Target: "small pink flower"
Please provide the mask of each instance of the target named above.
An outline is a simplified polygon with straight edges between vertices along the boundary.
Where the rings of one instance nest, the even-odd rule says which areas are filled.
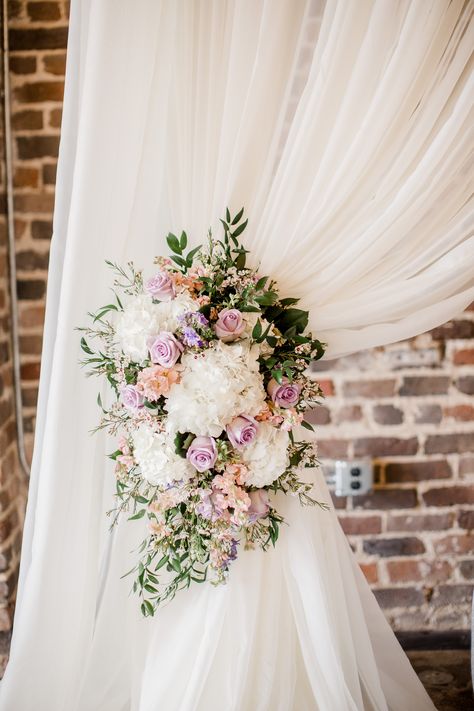
[[[214,438],[207,436],[197,436],[192,442],[187,451],[186,456],[188,460],[197,471],[202,472],[212,468],[217,458],[217,447]]]
[[[215,334],[224,342],[230,342],[239,338],[245,330],[245,322],[241,312],[236,309],[224,309],[218,314],[218,318],[215,327]]]
[[[146,285],[146,289],[156,300],[167,302],[175,298],[175,290],[173,282],[170,275],[165,271],[160,271],[155,276],[148,280]]]
[[[175,365],[184,349],[182,345],[171,332],[163,331],[155,338],[150,340],[149,347],[150,355],[152,362],[160,365],[165,368],[170,368]]]
[[[231,443],[235,448],[240,449],[251,443],[254,439],[258,430],[258,423],[254,418],[248,415],[240,415],[231,422],[226,428],[227,435]]]
[[[179,382],[180,378],[180,374],[177,368],[163,368],[160,366],[156,365],[145,368],[138,374],[137,385],[143,393],[147,400],[151,402],[157,401],[162,396],[166,396],[169,392],[172,385]]]
[[[285,376],[280,384],[273,378],[268,382],[267,390],[274,404],[283,408],[293,408],[298,402],[301,391],[301,386],[294,382],[290,382]]]

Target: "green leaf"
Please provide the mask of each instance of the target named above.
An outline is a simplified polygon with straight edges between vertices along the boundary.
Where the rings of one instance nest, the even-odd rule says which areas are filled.
[[[116,451],[106,456],[109,456],[107,457],[115,461],[119,455],[120,456],[122,453],[123,452],[119,449],[116,450]]]
[[[180,573],[182,572],[181,564],[178,558],[174,558],[174,559],[169,561],[169,562],[171,566],[175,571],[175,572]]]
[[[186,260],[179,256],[171,256],[171,260],[173,261],[180,266],[186,268],[187,266]]]
[[[255,286],[255,290],[259,291],[263,289],[265,286],[268,280],[268,276],[262,276],[257,282]]]
[[[277,382],[277,383],[281,385],[282,383],[283,373],[281,369],[275,369],[277,370],[272,370],[272,375]]]
[[[155,567],[155,571],[159,570],[161,568],[168,563],[169,558],[166,554],[165,556],[163,556]]]
[[[187,235],[185,231],[182,231],[180,238],[180,246],[182,252],[186,247],[188,242]]]
[[[260,320],[257,320],[257,321],[252,331],[252,340],[256,340],[260,338],[262,334],[262,326]]]
[[[154,608],[152,604],[149,600],[144,600],[144,601],[141,606],[141,610],[143,615],[146,616],[154,616],[154,612],[155,612]]]
[[[242,217],[244,212],[244,208],[242,208],[236,215],[233,219],[231,223],[232,226],[236,225],[240,221]],[[230,216],[229,215],[228,221],[230,220]]]
[[[286,335],[290,333],[291,328],[297,333],[303,333],[308,324],[308,312],[300,309],[290,308],[283,311],[283,313],[276,318],[275,322],[280,331]]]
[[[178,238],[173,233],[169,233],[167,237],[166,238],[167,243],[172,252],[176,253],[177,254],[181,254],[182,250]]]
[[[245,229],[248,223],[248,220],[245,220],[242,224],[238,226],[234,232],[232,234],[233,237],[235,238],[239,236]]]
[[[241,270],[245,268],[246,260],[246,256],[245,252],[241,252],[238,256],[234,261],[235,267],[239,270]]]
[[[230,212],[228,206],[226,209],[226,219],[227,223],[230,223],[231,219],[231,217]]]
[[[136,502],[143,504],[148,504],[148,499],[140,495],[136,495],[133,497]]]
[[[259,304],[263,306],[273,306],[278,300],[278,294],[273,291],[267,291],[259,295],[255,296],[255,301]]]
[[[89,347],[84,337],[82,337],[80,343],[81,348],[85,353],[89,355],[93,355],[94,353]]]
[[[304,420],[302,420],[301,425],[308,430],[309,430],[312,432],[314,432],[315,431],[312,425]]]
[[[300,299],[296,298],[284,298],[279,301],[280,304],[285,307],[288,306],[298,303]]]
[[[129,517],[128,516],[128,520],[135,520],[143,518],[146,512],[146,509],[142,509],[135,514]]]
[[[187,267],[191,267],[193,262],[194,256],[198,253],[201,248],[201,244],[199,246],[189,251],[186,257],[186,265]]]

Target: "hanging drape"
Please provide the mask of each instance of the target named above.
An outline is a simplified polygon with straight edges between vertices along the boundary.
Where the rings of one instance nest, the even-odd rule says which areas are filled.
[[[103,461],[108,443],[87,433],[96,422],[96,384],[85,379],[76,362],[80,356],[75,326],[83,323],[85,312],[108,298],[105,259],[150,264],[153,256],[164,251],[164,234],[185,229],[197,245],[224,210],[245,206],[250,220],[245,241],[261,271],[278,279],[281,292],[299,296],[311,313],[312,330],[328,344],[330,357],[408,337],[440,324],[462,310],[474,298],[472,221],[473,153],[474,146],[472,49],[474,45],[473,2],[440,0],[233,0],[72,0],[67,74],[36,441],[23,549],[20,584],[11,659],[0,698],[0,708],[28,710],[34,700],[39,711],[75,710],[96,625],[96,608],[112,576],[106,553],[109,536],[104,513],[111,505],[112,476]]]

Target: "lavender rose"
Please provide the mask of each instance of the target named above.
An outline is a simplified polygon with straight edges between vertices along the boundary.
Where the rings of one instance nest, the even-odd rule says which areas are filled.
[[[246,445],[251,443],[255,438],[258,428],[258,423],[254,418],[248,415],[240,415],[231,422],[226,428],[227,435],[232,445],[237,449],[241,449]]]
[[[245,329],[245,322],[241,312],[237,309],[224,309],[219,313],[217,321],[215,325],[215,332],[219,339],[220,339],[224,342],[234,341],[241,336]]]
[[[123,405],[129,409],[134,410],[138,409],[142,407],[144,403],[144,397],[141,391],[134,385],[126,385],[121,389],[120,394],[120,399]]]
[[[178,360],[184,348],[171,332],[163,331],[155,338],[150,341],[149,346],[150,357],[153,363],[160,365],[165,368],[171,368]]]
[[[151,296],[159,301],[163,301],[167,302],[175,298],[175,289],[170,275],[164,271],[160,271],[153,277],[149,279],[146,285],[146,289]]]
[[[186,457],[193,467],[200,472],[202,472],[212,468],[217,458],[217,449],[215,439],[209,436],[198,436],[193,440],[186,453]]]
[[[281,386],[273,377],[268,383],[267,390],[274,404],[283,408],[290,408],[295,406],[298,402],[301,391],[301,386],[296,383],[290,383],[288,378],[283,377]]]
[[[250,506],[247,511],[248,516],[251,523],[255,522],[256,520],[267,516],[270,509],[268,492],[264,489],[259,489],[254,491],[250,491],[249,495],[251,502]]]

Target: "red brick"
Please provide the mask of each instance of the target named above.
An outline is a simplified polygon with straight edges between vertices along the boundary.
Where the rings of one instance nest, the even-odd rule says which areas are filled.
[[[461,339],[474,338],[474,321],[466,320],[455,320],[447,323],[432,330],[431,335],[434,340],[440,340]]]
[[[43,58],[43,62],[45,71],[51,74],[60,76],[64,76],[65,72],[66,64],[66,54],[63,52],[55,54],[47,55]]]
[[[44,213],[51,214],[54,206],[54,195],[43,193],[37,194],[20,194],[15,196],[14,203],[15,208],[18,212],[23,214],[36,213]]]
[[[474,536],[470,534],[463,534],[447,535],[440,539],[433,542],[435,553],[439,555],[460,555],[474,553]]]
[[[391,437],[365,437],[367,438],[356,439],[354,443],[354,450],[356,458],[362,456],[379,457],[406,455],[413,455],[417,453],[418,449],[418,440],[416,436],[408,439],[403,439]]]
[[[38,280],[17,280],[17,288],[18,298],[21,300],[34,300],[43,298],[46,292],[45,282]]]
[[[38,187],[39,181],[39,173],[37,168],[30,168],[21,166],[17,166],[14,176],[14,186],[17,188],[33,188]]]
[[[323,459],[345,458],[348,454],[348,441],[340,439],[332,439],[322,440],[318,439],[317,443],[318,449],[318,456]]]
[[[20,51],[31,50],[35,51],[47,49],[66,49],[67,45],[68,31],[68,26],[58,26],[53,28],[23,29],[11,29],[9,32],[9,43],[11,52]]]
[[[307,411],[304,418],[306,421],[314,425],[327,425],[330,421],[330,412],[328,408],[321,406]]]
[[[347,505],[347,497],[336,496],[333,492],[330,492],[331,497],[333,505],[336,510],[341,510],[346,509]]]
[[[457,379],[456,384],[457,389],[466,394],[470,395],[474,395],[474,376],[462,376]]]
[[[467,560],[461,561],[460,566],[459,566],[461,574],[464,578],[469,580],[474,579],[474,559],[470,559],[472,560]]]
[[[445,417],[453,419],[457,421],[474,421],[474,406],[466,404],[445,408],[444,413]]]
[[[29,55],[19,55],[15,56],[11,56],[9,60],[9,67],[11,72],[18,75],[33,74],[36,72],[36,57]]]
[[[59,150],[59,136],[50,136],[36,135],[38,136],[21,136],[16,139],[19,158],[22,160],[27,160],[46,157],[57,157]]]
[[[456,434],[448,434],[428,436],[425,445],[425,453],[430,454],[437,454],[456,453],[474,451],[474,433],[458,433]]]
[[[376,563],[360,563],[359,565],[367,581],[371,585],[378,583],[378,571]]]
[[[45,311],[43,305],[39,306],[29,306],[21,309],[20,314],[20,324],[21,328],[42,327],[44,322]]]
[[[394,425],[401,424],[404,419],[404,414],[402,410],[390,404],[376,405],[373,409],[373,416],[376,423],[383,425]]]
[[[452,565],[446,560],[430,561],[406,560],[387,561],[386,566],[389,578],[391,583],[410,582],[419,582],[424,581],[428,584],[433,584],[449,580],[452,574]]]
[[[60,109],[54,109],[50,111],[49,118],[49,125],[53,128],[59,128],[61,127],[62,115],[62,110]]]
[[[36,407],[37,403],[38,393],[38,388],[27,388],[22,390],[22,401],[24,407]]]
[[[390,397],[394,395],[395,391],[395,380],[369,380],[367,381],[346,382],[343,386],[343,393],[344,397],[358,397],[369,398]]]
[[[458,485],[452,485],[454,486],[441,487],[430,489],[423,493],[423,498],[426,505],[431,506],[452,506],[458,504],[474,504],[474,487],[467,485],[468,486]]]
[[[24,380],[38,380],[40,372],[40,362],[34,362],[32,363],[24,363],[21,367],[21,378]]]
[[[387,531],[432,531],[445,530],[452,527],[454,519],[454,513],[444,513],[442,514],[417,514],[389,515],[387,522]]]
[[[390,483],[413,482],[427,480],[451,478],[452,472],[449,463],[445,460],[432,460],[428,461],[391,462],[386,465],[385,470],[385,482]]]
[[[449,377],[439,376],[410,376],[403,378],[403,382],[398,394],[402,396],[413,396],[436,395],[447,394],[451,381]]]
[[[47,253],[39,252],[31,250],[26,250],[17,253],[17,267],[19,271],[24,271],[45,270],[48,268],[49,254]]]
[[[458,517],[458,521],[459,527],[464,529],[473,530],[474,528],[474,510],[464,510],[459,512]]]
[[[400,538],[376,538],[363,541],[363,550],[368,555],[376,555],[382,557],[387,557],[410,556],[425,553],[425,548],[424,544],[419,538],[413,537],[404,537]]]
[[[32,21],[43,22],[55,22],[61,18],[61,13],[59,4],[56,2],[46,2],[31,2],[27,3],[27,11],[29,16]]]
[[[43,220],[34,220],[31,224],[31,232],[33,239],[46,240],[50,240],[52,233],[52,222]]]
[[[470,604],[472,600],[472,595],[473,589],[472,585],[460,584],[462,585],[440,585],[437,589],[431,601],[434,606],[457,605],[468,603]]]
[[[416,489],[412,488],[408,489],[389,489],[377,488],[372,493],[353,497],[353,504],[354,508],[359,508],[375,510],[414,508],[417,504],[417,494]]]
[[[349,516],[345,515],[339,517],[339,521],[345,534],[348,535],[358,535],[375,534],[380,533],[382,528],[380,516]]]
[[[453,363],[456,365],[474,365],[474,347],[469,349],[463,349],[456,351],[453,355]]]
[[[400,587],[396,588],[388,588],[374,591],[375,596],[381,608],[385,609],[396,608],[398,607],[403,608],[422,605],[424,601],[423,593],[418,589],[411,587]]]
[[[441,422],[443,413],[440,405],[434,404],[422,404],[417,407],[414,420],[416,424],[436,424]]]
[[[358,405],[348,405],[340,408],[337,413],[337,419],[338,423],[347,422],[353,422],[361,420],[363,415],[361,407]]]
[[[461,456],[459,463],[459,475],[462,477],[468,477],[474,474],[474,455],[468,455],[466,456]]]
[[[38,81],[36,82],[30,82],[18,87],[14,91],[14,97],[17,102],[22,103],[40,103],[50,101],[62,102],[64,87],[64,83],[59,81]]]
[[[323,393],[325,397],[329,397],[334,395],[335,391],[334,386],[334,384],[332,380],[319,380],[318,378],[318,382]]]
[[[43,183],[46,185],[54,185],[56,181],[56,172],[57,168],[56,164],[44,164],[43,167]]]

